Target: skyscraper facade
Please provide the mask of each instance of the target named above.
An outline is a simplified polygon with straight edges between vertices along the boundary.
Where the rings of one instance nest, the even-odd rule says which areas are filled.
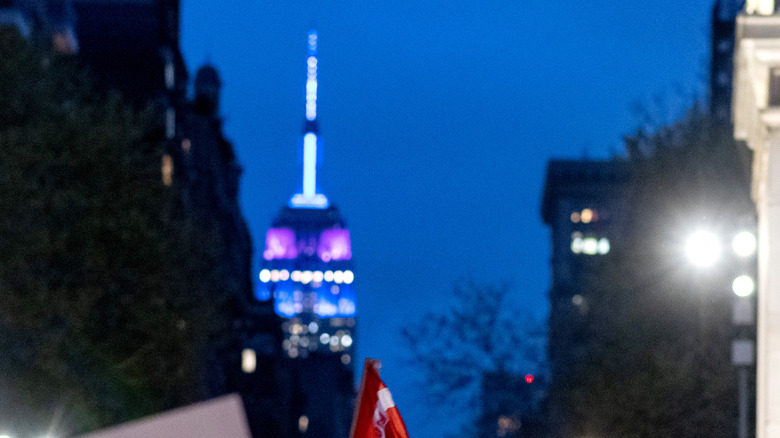
[[[286,360],[285,369],[289,376],[291,418],[297,425],[298,436],[327,438],[346,436],[349,432],[352,411],[353,387],[353,352],[355,340],[355,317],[356,313],[354,285],[355,277],[353,267],[350,233],[336,206],[317,189],[317,172],[322,153],[322,143],[319,135],[317,105],[317,52],[318,36],[316,31],[309,31],[308,40],[305,118],[302,141],[302,171],[301,188],[281,210],[267,233],[255,296],[258,302],[272,302],[275,312],[282,320],[282,349]]]
[[[590,160],[554,160],[548,163],[542,206],[542,219],[551,229],[551,274],[548,352],[549,370],[551,377],[548,405],[549,412],[548,425],[551,436],[571,436],[575,431],[568,429],[572,422],[565,398],[578,386],[579,367],[592,345],[588,342],[596,328],[590,322],[589,315],[592,302],[586,286],[589,280],[601,274],[604,266],[611,261],[612,246],[619,241],[625,221],[625,193],[630,175],[630,162],[615,159],[598,161]]]

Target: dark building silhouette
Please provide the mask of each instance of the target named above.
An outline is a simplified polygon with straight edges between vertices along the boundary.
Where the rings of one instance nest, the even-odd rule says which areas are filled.
[[[351,425],[354,374],[353,353],[355,338],[355,306],[354,279],[350,234],[337,208],[318,190],[316,176],[322,146],[317,121],[317,33],[310,30],[308,38],[306,97],[306,118],[304,124],[302,144],[302,178],[301,191],[293,196],[283,208],[267,233],[255,297],[260,302],[272,302],[277,315],[283,319],[283,349],[287,382],[287,399],[293,436],[317,438],[334,438],[347,436]]]
[[[612,246],[619,240],[627,213],[625,195],[631,172],[631,163],[615,159],[602,161],[582,160],[553,160],[548,163],[542,205],[542,219],[551,228],[551,275],[548,353],[549,372],[551,376],[548,405],[548,427],[553,436],[569,436],[570,431],[565,429],[571,420],[560,398],[577,385],[573,380],[578,374],[578,368],[590,346],[587,341],[593,329],[588,320],[590,301],[586,287],[587,279],[599,275],[605,263],[609,263]]]
[[[179,194],[180,214],[188,216],[208,232],[209,245],[216,251],[214,267],[226,281],[213,294],[226,300],[226,317],[232,322],[232,330],[216,341],[210,352],[206,398],[237,391],[242,396],[255,437],[287,437],[299,429],[290,425],[290,391],[286,386],[290,381],[282,353],[282,321],[274,312],[272,302],[260,302],[254,299],[251,268],[252,245],[249,233],[238,203],[239,180],[242,172],[232,145],[224,136],[219,111],[221,81],[215,66],[205,65],[196,72],[192,99],[188,94],[190,81],[179,44],[179,0],[1,0],[0,5],[0,25],[14,25],[25,37],[40,39],[58,52],[75,54],[95,80],[98,92],[116,91],[137,108],[153,111],[159,121],[159,134],[165,145],[160,164],[161,184],[175,186]],[[253,372],[247,373],[249,357],[251,351]]]
[[[711,33],[711,50],[709,80],[710,113],[719,120],[729,121],[731,117],[731,105],[732,95],[734,43],[736,15],[741,11],[745,0],[716,0],[712,10]]]

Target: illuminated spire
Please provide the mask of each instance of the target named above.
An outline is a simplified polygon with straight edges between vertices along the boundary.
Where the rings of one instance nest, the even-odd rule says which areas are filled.
[[[308,34],[307,78],[306,87],[306,120],[313,123],[316,119],[317,113],[317,65],[318,61],[317,56],[317,42],[318,36],[316,30],[311,30]]]
[[[318,35],[316,30],[309,30],[307,41],[308,48],[307,59],[306,105],[303,141],[302,192],[293,196],[290,200],[290,206],[294,208],[327,208],[329,204],[327,197],[317,192],[317,186],[316,182],[318,149],[319,144],[317,120],[317,90],[318,86],[317,75],[318,60],[317,55]]]

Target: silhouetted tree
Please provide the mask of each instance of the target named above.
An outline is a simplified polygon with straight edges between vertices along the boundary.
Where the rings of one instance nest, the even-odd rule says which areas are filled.
[[[215,295],[221,275],[212,268],[216,242],[210,231],[176,213],[176,188],[163,186],[160,179],[161,145],[160,126],[151,115],[133,113],[116,95],[102,96],[91,91],[87,77],[74,66],[74,60],[34,48],[13,29],[0,29],[0,267],[0,415],[4,426],[31,433],[41,431],[53,424],[59,434],[89,430],[197,400],[205,396],[206,362],[212,337],[225,326],[219,315],[221,297]]]
[[[506,285],[485,285],[463,280],[454,285],[454,305],[443,313],[429,313],[416,323],[404,328],[402,334],[409,352],[410,364],[418,368],[423,377],[426,391],[432,404],[469,413],[471,421],[458,436],[495,437],[500,429],[506,434],[501,436],[526,436],[522,425],[527,421],[530,426],[538,413],[542,382],[541,376],[535,376],[536,382],[526,382],[526,375],[531,376],[543,369],[544,335],[538,323],[529,313],[512,304],[510,298],[511,288]]]
[[[729,437],[735,434],[736,416],[734,372],[730,359],[732,333],[730,280],[735,272],[727,262],[708,272],[697,271],[685,259],[683,245],[687,236],[699,226],[725,234],[750,221],[753,213],[742,147],[732,140],[730,127],[715,123],[695,107],[685,119],[652,135],[640,132],[626,140],[633,166],[633,180],[627,192],[629,220],[621,236],[614,239],[610,256],[603,259],[596,275],[584,279],[588,304],[585,356],[580,365],[570,375],[562,376],[551,386],[551,401],[573,414],[572,422],[564,432],[565,436],[677,437]]]

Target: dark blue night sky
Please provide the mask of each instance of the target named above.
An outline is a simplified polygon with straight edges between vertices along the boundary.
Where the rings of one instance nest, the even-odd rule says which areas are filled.
[[[192,72],[206,60],[218,67],[224,83],[221,110],[226,134],[234,143],[244,171],[240,201],[253,235],[256,261],[272,218],[300,185],[298,156],[304,118],[306,33],[314,25],[319,32],[319,118],[325,158],[320,171],[320,188],[341,210],[351,230],[355,258],[359,329],[357,369],[366,355],[383,360],[382,376],[389,386],[413,436],[437,438],[442,419],[429,418],[407,369],[399,349],[400,327],[448,304],[453,281],[467,276],[481,282],[513,282],[517,301],[543,319],[547,311],[546,294],[549,282],[548,231],[541,222],[539,209],[546,162],[551,158],[603,158],[622,151],[621,135],[631,133],[641,122],[633,109],[637,102],[662,122],[672,120],[697,96],[703,96],[707,70],[711,0],[656,0],[649,2],[523,0],[451,1],[397,0],[388,3],[365,0],[316,1],[312,0],[201,2],[182,0],[183,50]]]

